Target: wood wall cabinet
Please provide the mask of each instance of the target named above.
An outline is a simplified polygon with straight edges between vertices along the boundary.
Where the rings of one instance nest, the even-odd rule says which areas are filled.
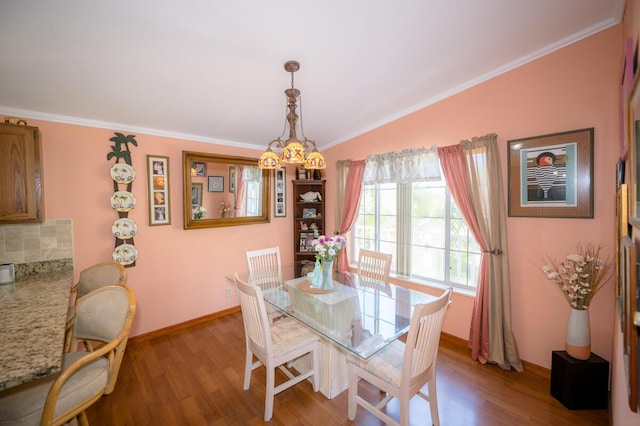
[[[41,223],[44,219],[44,210],[42,176],[42,156],[41,139],[39,129],[35,127],[1,123],[0,128],[0,224],[19,223]]]
[[[310,262],[315,264],[315,254],[311,242],[314,238],[314,227],[317,235],[322,235],[326,234],[325,225],[325,180],[293,180],[294,229],[293,236],[294,261],[296,265],[296,275],[301,277],[304,264]],[[316,192],[320,194],[317,201],[306,201],[300,196],[310,192]]]

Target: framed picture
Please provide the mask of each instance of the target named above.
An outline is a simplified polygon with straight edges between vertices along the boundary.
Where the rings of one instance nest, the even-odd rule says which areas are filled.
[[[192,208],[196,206],[202,206],[203,188],[203,184],[201,183],[192,183],[191,186],[191,202]]]
[[[629,220],[630,224],[637,228],[640,228],[640,186],[638,185],[639,179],[640,155],[640,74],[639,72],[635,79],[628,106],[628,127],[627,127],[629,143],[629,151],[627,157],[626,168],[629,174]]]
[[[286,193],[285,189],[286,173],[286,169],[282,167],[275,170],[274,202],[274,217],[286,217]]]
[[[617,188],[616,207],[617,240],[616,253],[617,280],[616,293],[619,315],[619,320],[622,327],[623,323],[623,298],[625,277],[624,276],[624,259],[623,254],[624,250],[623,246],[624,238],[628,236],[627,196],[628,192],[626,184],[623,184]]]
[[[149,194],[149,226],[162,225],[169,225],[171,222],[170,218],[169,197],[169,157],[147,155],[147,166]]]
[[[303,211],[303,218],[315,218],[316,216],[316,209],[314,208],[304,208]]]
[[[622,122],[621,141],[621,151],[622,159],[626,160],[629,148],[629,132],[626,130],[629,122],[629,106],[628,102],[632,90],[634,78],[634,65],[633,67],[634,58],[633,37],[627,37],[625,44],[625,55],[623,69],[623,76],[620,89],[621,95],[621,118]]]
[[[208,192],[224,192],[224,177],[222,176],[209,176],[208,179]]]
[[[582,129],[508,141],[508,215],[518,217],[594,218],[593,194],[594,128]]]
[[[237,166],[229,166],[229,192],[231,193],[235,193],[236,185],[236,180]]]
[[[204,162],[197,162],[193,161],[192,164],[191,175],[194,176],[206,176],[206,163]]]
[[[622,243],[623,249],[622,253],[624,269],[623,273],[622,310],[623,356],[624,364],[624,368],[627,375],[627,387],[629,404],[631,411],[637,412],[637,397],[638,373],[637,358],[638,332],[633,320],[635,312],[637,309],[637,297],[636,292],[638,267],[637,250],[636,245],[630,237],[625,236]]]

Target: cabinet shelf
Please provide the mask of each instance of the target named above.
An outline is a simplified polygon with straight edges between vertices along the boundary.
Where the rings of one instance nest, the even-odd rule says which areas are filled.
[[[324,235],[326,211],[325,210],[325,180],[293,180],[293,200],[294,198],[293,226],[294,234],[293,243],[294,261],[296,265],[296,276],[301,276],[303,261],[310,262],[315,262],[315,252],[312,248],[307,251],[301,251],[301,248],[310,247],[309,237],[313,235],[314,229],[301,229],[301,223],[308,225],[315,223],[318,229],[314,230],[320,235]],[[304,201],[299,196],[310,191],[320,193],[321,201]],[[308,214],[315,214],[314,217],[305,217],[304,212]]]

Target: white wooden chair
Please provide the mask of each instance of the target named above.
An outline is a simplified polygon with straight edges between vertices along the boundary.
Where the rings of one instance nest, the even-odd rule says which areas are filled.
[[[281,263],[279,247],[274,247],[250,251],[245,251],[249,276],[249,283],[253,285],[259,285],[264,292],[279,292],[276,296],[280,300],[284,300],[287,305],[291,305],[289,296],[282,288],[282,278]],[[283,313],[271,305],[266,305],[267,312],[271,322],[283,315]]]
[[[249,390],[252,371],[264,365],[266,369],[266,388],[264,421],[270,421],[273,412],[274,396],[284,390],[308,378],[312,378],[314,392],[318,390],[319,381],[318,374],[318,354],[319,337],[309,329],[294,319],[286,317],[271,324],[267,316],[261,288],[241,281],[236,274],[234,279],[241,305],[246,341],[246,352],[243,390]],[[296,375],[284,366],[288,362],[307,354],[311,354],[312,360],[312,368],[306,372]],[[275,386],[275,373],[277,367],[289,378],[283,383]],[[252,361],[254,356],[258,358],[256,362]]]
[[[389,277],[392,259],[392,255],[363,249],[359,249],[359,255],[357,272],[359,284],[363,286],[377,288],[381,290],[388,291],[388,287]]]
[[[364,360],[351,354],[348,359],[349,367],[348,418],[353,421],[356,415],[357,405],[361,406],[387,424],[409,426],[409,405],[411,398],[417,394],[429,402],[432,425],[439,425],[436,388],[436,368],[437,354],[442,326],[451,295],[452,289],[448,288],[442,295],[432,302],[415,305],[406,344],[397,340],[368,359]],[[387,395],[382,400],[371,403],[358,394],[358,382],[361,378],[376,386]],[[400,409],[400,422],[391,417],[383,410],[392,398],[398,398]],[[421,390],[428,382],[428,390],[426,394]]]
[[[135,296],[129,288],[120,285],[102,286],[78,300],[72,333],[75,338],[105,343],[93,351],[70,352],[63,354],[62,373],[54,374],[30,383],[5,390],[0,395],[0,424],[23,425],[62,425],[76,418],[81,425],[88,425],[85,410],[98,400],[102,395],[111,393],[114,388],[132,324],[136,306]]]

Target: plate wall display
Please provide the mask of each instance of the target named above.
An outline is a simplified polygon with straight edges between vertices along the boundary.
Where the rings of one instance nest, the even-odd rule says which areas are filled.
[[[114,210],[121,212],[127,212],[135,208],[136,200],[132,193],[125,191],[117,191],[112,195],[111,200],[111,205]]]
[[[110,170],[110,174],[113,180],[118,183],[122,184],[126,184],[130,183],[134,181],[136,175],[135,171],[132,166],[125,163],[117,163],[112,166]]]
[[[112,256],[114,261],[123,265],[128,265],[136,261],[138,256],[138,252],[134,245],[128,244],[122,244],[114,249]]]
[[[137,231],[137,226],[134,221],[126,218],[122,218],[115,221],[112,227],[112,232],[115,237],[122,240],[126,240],[134,237]]]

